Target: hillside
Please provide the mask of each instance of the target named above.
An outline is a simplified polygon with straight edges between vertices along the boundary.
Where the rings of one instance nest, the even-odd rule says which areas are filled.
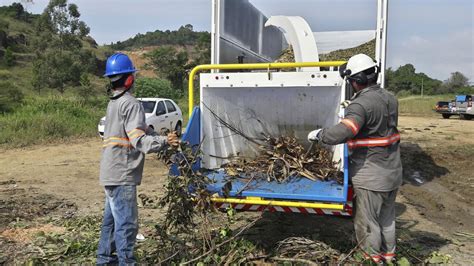
[[[149,56],[156,50],[164,49],[168,49],[175,54],[182,53],[187,59],[183,61],[189,68],[195,65],[210,62],[210,32],[195,32],[192,25],[188,24],[180,27],[178,30],[157,30],[153,32],[149,32],[142,34],[140,33],[124,41],[120,41],[105,46],[110,49],[124,53],[130,56],[136,66],[141,71],[137,74],[142,77],[154,78],[157,77],[166,78],[166,75],[160,72],[157,66],[153,66]]]
[[[3,81],[10,81],[23,92],[28,94],[34,90],[34,65],[49,46],[56,40],[61,38],[60,33],[49,27],[44,25],[45,17],[39,14],[32,14],[24,10],[23,6],[19,3],[15,3],[10,6],[0,6],[0,75]],[[89,78],[100,77],[101,72],[99,69],[103,69],[106,56],[110,52],[103,48],[99,48],[92,37],[85,35],[78,39],[79,43],[74,45],[70,50],[80,54],[81,65],[87,65],[83,71],[93,75]],[[80,85],[78,81],[70,83],[71,88]],[[51,34],[47,37],[48,43],[44,43],[44,35]],[[42,88],[47,91],[51,88],[46,87]],[[65,46],[64,50],[70,49]]]
[[[137,73],[138,77],[155,78],[157,77],[157,74],[150,65],[150,60],[147,56],[147,54],[153,51],[162,47],[171,47],[178,52],[187,51],[185,52],[189,55],[188,60],[188,64],[198,59],[200,54],[199,51],[200,51],[196,45],[188,45],[184,46],[176,45],[158,45],[154,46],[137,47],[121,50],[116,50],[117,52],[121,52],[128,55],[131,58],[139,72]]]
[[[74,4],[64,4],[52,0],[43,13],[39,15],[26,12],[21,4],[15,3],[9,6],[0,6],[0,147],[20,147],[40,143],[84,136],[92,136],[96,134],[95,125],[104,112],[106,101],[104,95],[105,80],[101,77],[106,56],[110,53],[106,48],[98,47],[94,39],[88,36],[89,28],[80,18],[78,7]],[[56,14],[66,19],[59,22],[54,19]]]

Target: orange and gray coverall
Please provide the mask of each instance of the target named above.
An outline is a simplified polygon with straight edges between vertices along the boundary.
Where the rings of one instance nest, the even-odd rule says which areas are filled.
[[[396,243],[395,230],[395,200],[398,189],[402,182],[402,168],[399,145],[400,137],[397,127],[398,121],[398,102],[394,96],[377,84],[364,89],[355,94],[346,110],[345,118],[338,124],[332,127],[323,129],[321,133],[321,141],[326,144],[333,145],[347,142],[350,152],[349,175],[351,179],[356,197],[355,229],[358,241],[362,241],[362,246],[367,253],[375,261],[380,261],[381,257],[388,260],[394,257]]]

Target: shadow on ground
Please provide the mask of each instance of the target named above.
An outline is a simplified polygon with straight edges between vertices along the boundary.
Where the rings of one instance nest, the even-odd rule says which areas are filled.
[[[434,158],[421,148],[418,144],[412,143],[401,143],[401,156],[403,168],[403,175],[404,181],[416,186],[424,185],[424,183],[429,182],[436,178],[443,176],[449,173],[448,169],[437,164]]]

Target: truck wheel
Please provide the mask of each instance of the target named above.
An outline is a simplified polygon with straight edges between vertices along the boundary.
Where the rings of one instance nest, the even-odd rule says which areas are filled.
[[[175,130],[177,132],[177,136],[180,137],[182,133],[182,125],[181,121],[178,121],[176,125]]]
[[[449,119],[451,115],[449,114],[442,114],[442,117],[445,119]]]
[[[470,120],[474,117],[471,115],[470,115],[465,114],[464,116],[466,120]]]
[[[464,114],[460,114],[459,116],[461,120],[467,120],[467,116]]]

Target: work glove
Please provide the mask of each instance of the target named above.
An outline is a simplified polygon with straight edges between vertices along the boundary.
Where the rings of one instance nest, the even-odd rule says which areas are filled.
[[[178,147],[179,145],[179,139],[176,133],[177,132],[172,132],[167,135],[167,141],[170,146],[174,148]]]
[[[308,134],[307,139],[308,137],[308,141],[313,142],[317,142],[321,140],[320,137],[322,129],[317,129],[312,131]]]

